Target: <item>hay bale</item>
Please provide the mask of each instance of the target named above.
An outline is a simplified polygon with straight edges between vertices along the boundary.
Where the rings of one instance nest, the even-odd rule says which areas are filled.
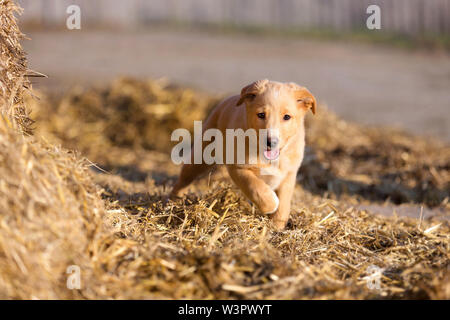
[[[99,188],[92,183],[86,161],[81,159],[71,152],[27,136],[31,131],[31,121],[25,104],[26,94],[31,85],[26,76],[28,71],[26,58],[19,41],[24,38],[17,25],[16,14],[23,10],[12,1],[5,0],[0,2],[0,112],[0,264],[0,298],[35,299],[79,298],[89,294],[89,287],[82,294],[80,290],[68,290],[66,283],[67,277],[66,270],[71,265],[76,265],[82,269],[81,282],[95,284],[95,280],[92,275],[95,268],[90,258],[95,250],[96,238],[103,229],[100,217],[104,211],[104,205],[99,195]]]
[[[23,99],[24,90],[30,89],[30,82],[26,76],[28,71],[26,57],[21,45],[20,41],[26,37],[18,29],[16,14],[20,14],[23,10],[13,1],[5,0],[0,2],[0,103],[0,109],[1,115],[5,117],[21,130],[26,133],[31,133],[31,128],[32,122],[29,116],[29,112],[25,107]]]
[[[0,207],[0,298],[28,299],[37,298],[41,299],[72,298],[80,297],[78,290],[68,290],[66,283],[67,276],[66,270],[69,265],[77,265],[82,269],[83,283],[89,280],[92,269],[89,253],[97,231],[101,225],[100,217],[104,209],[103,203],[99,195],[99,189],[91,181],[87,171],[87,163],[77,157],[72,153],[54,146],[37,142],[21,136],[7,126],[5,121],[0,120]]]

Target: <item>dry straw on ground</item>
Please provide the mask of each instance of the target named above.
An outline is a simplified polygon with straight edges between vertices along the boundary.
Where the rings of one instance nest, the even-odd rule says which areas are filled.
[[[106,189],[103,195],[107,208],[106,223],[114,227],[121,244],[110,247],[111,257],[107,263],[110,274],[125,280],[132,286],[113,297],[202,298],[439,298],[448,297],[449,279],[448,169],[450,154],[447,146],[387,129],[367,129],[344,121],[323,109],[319,116],[308,123],[308,150],[304,165],[298,177],[299,185],[295,193],[293,215],[286,232],[273,231],[267,218],[255,215],[255,211],[220,171],[194,185],[185,199],[163,207],[161,199],[177,174],[178,168],[171,164],[168,149],[169,122],[191,129],[192,121],[183,122],[190,115],[176,109],[188,110],[190,100],[180,102],[180,91],[160,83],[119,78],[108,87],[74,92],[60,98],[43,99],[36,107],[37,133],[69,146],[82,148],[89,159],[113,173],[96,173],[95,181]],[[426,203],[444,213],[442,219],[435,218],[426,220],[377,216],[358,208],[360,204],[385,203],[389,198],[398,204]],[[172,95],[173,106],[165,106],[164,121],[155,121],[150,132],[142,134],[150,140],[146,142],[139,137],[132,144],[119,141],[100,128],[107,128],[113,123],[119,132],[146,132],[147,115],[160,114],[161,102],[170,105]],[[216,100],[206,101],[200,95],[199,103],[192,105],[192,112],[201,119]],[[375,266],[382,272],[379,290],[369,289],[370,270]],[[139,100],[150,87],[158,93]],[[90,143],[101,142],[103,148],[89,148]],[[111,91],[119,98],[110,101]],[[153,144],[156,139],[165,143]],[[102,104],[106,109],[99,113]]]
[[[273,231],[267,217],[256,215],[254,209],[220,172],[204,179],[190,189],[190,193],[181,200],[164,206],[161,200],[178,169],[171,163],[167,152],[170,148],[168,134],[174,126],[190,127],[192,120],[201,119],[215,100],[189,90],[172,88],[156,82],[121,79],[104,89],[73,92],[59,99],[50,98],[32,102],[37,120],[35,137],[26,137],[10,125],[17,118],[10,108],[22,107],[22,92],[18,90],[13,103],[2,103],[1,110],[9,116],[0,120],[0,298],[117,298],[191,298],[209,299],[218,298],[295,299],[318,298],[356,299],[379,298],[450,298],[449,237],[449,150],[447,146],[399,133],[377,129],[366,129],[343,121],[325,111],[308,125],[309,148],[295,193],[292,217],[285,232]],[[398,203],[423,203],[445,212],[441,218],[415,219],[400,217],[385,218],[357,208],[361,203],[381,203],[389,198]],[[67,289],[67,268],[72,264],[81,268],[81,289]],[[60,147],[55,147],[55,143],[82,151],[84,156],[113,172],[106,173],[90,165],[88,161]],[[4,71],[0,80],[8,92],[24,83],[22,76],[10,83]],[[9,15],[14,8],[11,2],[2,0],[2,16]],[[8,20],[9,28],[18,32],[14,20]],[[375,266],[379,277],[370,279]]]

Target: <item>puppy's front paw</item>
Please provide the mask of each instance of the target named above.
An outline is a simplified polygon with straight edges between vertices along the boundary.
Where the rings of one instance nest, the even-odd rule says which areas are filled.
[[[279,199],[275,192],[271,190],[272,192],[271,196],[265,199],[268,199],[264,202],[264,206],[262,206],[261,211],[264,214],[271,215],[277,212],[277,211],[279,207]]]
[[[272,222],[274,227],[277,231],[281,231],[285,229],[287,222],[286,220],[273,219]]]

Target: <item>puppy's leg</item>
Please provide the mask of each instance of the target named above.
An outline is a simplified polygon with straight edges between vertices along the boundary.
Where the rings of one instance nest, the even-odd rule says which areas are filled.
[[[274,226],[280,230],[284,229],[289,218],[291,206],[291,201],[295,187],[296,179],[296,172],[290,172],[286,177],[281,183],[279,187],[276,191],[279,198],[280,204],[278,209],[276,213],[272,217]]]
[[[179,196],[182,190],[188,186],[194,180],[208,171],[212,169],[215,165],[210,165],[204,163],[200,164],[187,164],[183,165],[180,175],[170,194],[171,198]]]
[[[230,167],[227,167],[229,173],[232,179],[235,183],[243,192],[258,208],[263,214],[270,214],[274,213],[278,209],[279,203],[278,197],[272,189],[262,180],[255,175],[252,171],[245,169],[238,169]]]
[[[194,154],[195,150],[193,146],[191,149],[191,164],[184,164],[181,171],[180,175],[169,196],[171,198],[179,196],[180,192],[190,184],[198,177],[202,175],[213,168],[215,164],[210,165],[203,162],[200,164],[194,164]],[[205,132],[207,129],[216,127],[217,114],[213,112],[208,118],[204,124],[202,128],[202,132]],[[202,141],[201,153],[203,156],[203,151],[208,144],[208,141]]]

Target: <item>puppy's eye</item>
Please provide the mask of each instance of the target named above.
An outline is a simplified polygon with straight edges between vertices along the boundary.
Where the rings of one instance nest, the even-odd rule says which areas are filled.
[[[283,119],[287,121],[287,120],[291,119],[291,116],[286,114],[287,115],[284,115]]]
[[[257,114],[258,118],[263,119],[265,119],[265,115],[266,116],[264,112],[260,113]]]

